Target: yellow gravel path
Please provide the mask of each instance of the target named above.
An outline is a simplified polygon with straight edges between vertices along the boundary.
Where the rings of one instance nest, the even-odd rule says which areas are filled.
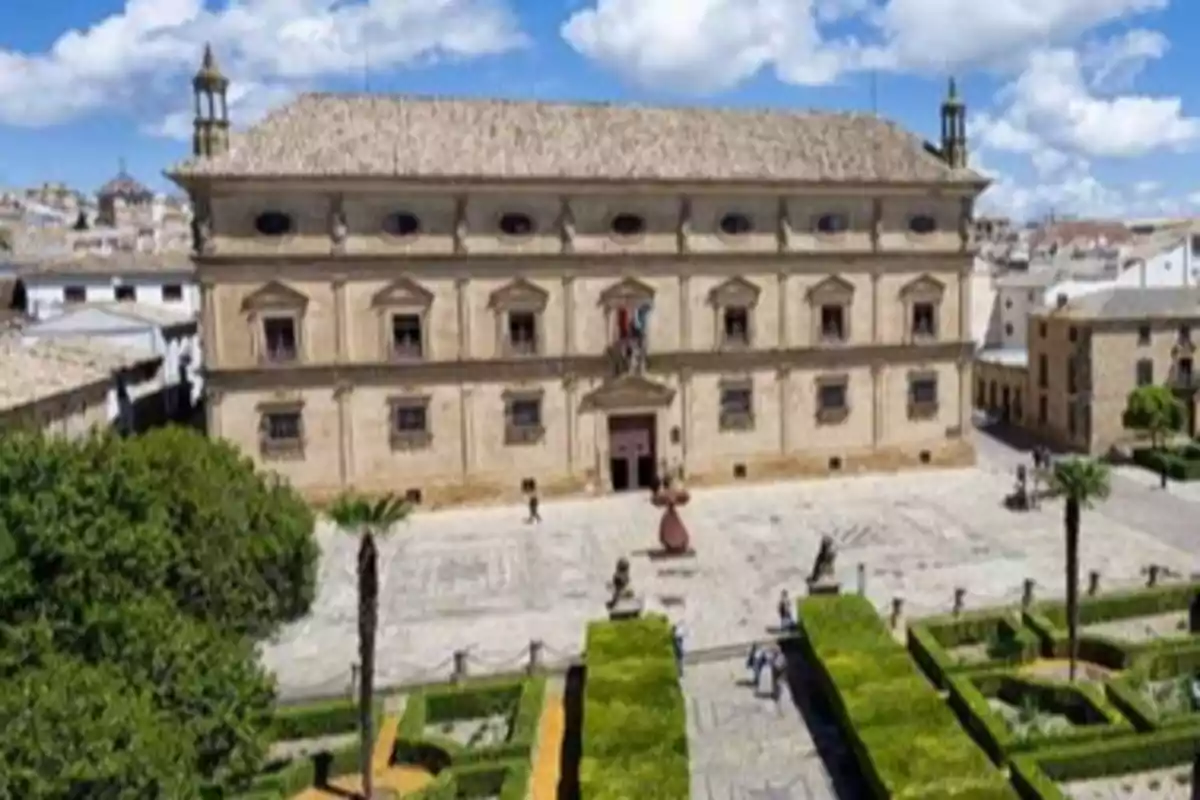
[[[372,753],[372,764],[376,787],[398,790],[402,796],[417,792],[433,780],[433,776],[425,770],[410,766],[391,766],[391,758],[397,736],[399,719],[398,715],[387,715],[384,719]],[[360,793],[363,786],[360,774],[350,774],[331,780],[331,787],[341,792]],[[316,788],[309,788],[294,796],[291,800],[343,800],[345,795]]]
[[[565,714],[562,694],[548,691],[546,696],[539,727],[539,734],[531,781],[531,800],[556,800],[558,792],[560,756],[565,727]]]

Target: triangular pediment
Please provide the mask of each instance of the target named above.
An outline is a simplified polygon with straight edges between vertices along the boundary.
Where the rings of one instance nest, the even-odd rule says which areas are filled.
[[[583,397],[583,407],[588,410],[607,410],[658,407],[669,405],[675,397],[675,389],[638,375],[625,375],[606,382]]]
[[[655,295],[654,289],[648,285],[634,278],[625,278],[603,290],[600,295],[600,303],[607,307],[636,305],[637,306],[652,303]]]
[[[409,278],[400,278],[384,287],[373,295],[371,302],[374,307],[414,307],[427,308],[433,303],[434,294]]]
[[[489,297],[489,306],[494,309],[523,308],[544,308],[549,298],[548,292],[524,278],[518,278],[508,283],[491,293]]]
[[[838,275],[832,275],[825,278],[810,288],[808,292],[809,299],[834,298],[847,298],[853,295],[855,291],[854,284]]]
[[[713,305],[722,306],[755,306],[761,293],[760,287],[740,276],[736,276],[725,281],[712,289],[709,295],[709,300]]]
[[[923,297],[940,298],[945,290],[945,284],[928,274],[924,274],[905,284],[900,291],[901,297],[918,296]]]
[[[278,281],[271,281],[248,295],[243,302],[243,308],[247,310],[282,309],[301,309],[307,306],[309,299],[305,294]]]

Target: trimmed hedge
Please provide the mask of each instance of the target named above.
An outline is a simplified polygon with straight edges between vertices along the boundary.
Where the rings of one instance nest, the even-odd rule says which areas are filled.
[[[314,738],[356,732],[358,728],[358,700],[338,699],[277,708],[272,727],[272,741],[285,741]],[[381,701],[374,704],[373,718],[378,726],[383,710]]]
[[[455,686],[447,686],[415,691],[407,697],[405,709],[398,726],[398,740],[407,745],[425,744],[443,750],[456,768],[472,763],[501,761],[523,757],[527,760],[536,740],[545,695],[546,681],[542,676],[521,680],[508,679],[475,681]],[[489,716],[498,713],[513,713],[511,732],[502,744],[485,747],[469,747],[448,738],[426,733],[427,726],[441,723]]]
[[[988,674],[950,676],[950,702],[966,728],[994,761],[1002,765],[1014,754],[1054,745],[1112,738],[1133,733],[1133,726],[1106,698],[1102,689],[1094,684],[1078,683],[1074,685],[1000,672]],[[1068,731],[1019,738],[999,714],[990,707],[988,698],[999,697],[1015,705],[1029,697],[1038,708],[1054,707],[1074,720],[1078,727]]]
[[[919,798],[926,800],[1013,800],[1013,789],[959,726],[955,718],[900,645],[896,643],[871,604],[859,595],[812,596],[799,602],[798,620],[806,655],[814,666],[815,676],[862,771],[872,799]]]
[[[1166,449],[1140,448],[1132,450],[1131,458],[1134,463],[1157,474],[1161,474],[1165,470],[1170,478],[1179,481],[1191,481],[1200,480],[1200,447],[1190,444],[1182,447]]]
[[[266,772],[260,773],[242,793],[236,796],[233,800],[287,800],[308,787],[323,787],[328,779],[358,772],[360,752],[357,743],[348,747],[314,753],[309,756],[271,765]]]
[[[1068,800],[1057,784],[1062,782],[1105,778],[1190,764],[1200,740],[1200,727],[1132,735],[1110,740],[1047,749],[1015,757],[1010,765],[1013,784],[1025,800]]]
[[[651,615],[632,620],[593,622],[588,627],[585,656],[586,674],[583,703],[582,755],[579,762],[581,795],[586,800],[689,800],[690,784],[685,706],[673,650],[670,626],[664,617]]]
[[[1036,659],[1039,653],[1039,637],[1023,623],[1019,613],[1010,609],[990,609],[953,616],[939,616],[916,621],[907,629],[907,647],[913,658],[925,673],[939,688],[947,689],[950,675],[967,674],[991,671],[1000,666],[1025,663]],[[958,646],[988,644],[990,658],[982,662],[966,663],[958,661],[949,651]]]
[[[1138,661],[1134,668],[1109,680],[1106,684],[1109,700],[1141,731],[1151,731],[1182,726],[1200,725],[1200,714],[1189,711],[1164,716],[1154,709],[1144,696],[1139,686],[1142,681],[1155,681],[1194,674],[1200,671],[1200,645],[1189,649],[1168,649],[1147,652]]]

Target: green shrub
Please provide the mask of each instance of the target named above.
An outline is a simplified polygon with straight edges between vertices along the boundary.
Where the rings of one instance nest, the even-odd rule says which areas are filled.
[[[356,700],[336,699],[276,708],[272,726],[272,736],[275,741],[297,740],[357,732],[358,726],[358,704]],[[382,704],[377,702],[373,714],[373,719],[378,720],[382,717]]]
[[[1014,796],[1006,781],[964,732],[932,686],[924,680],[902,647],[896,643],[869,602],[859,595],[809,597],[799,603],[798,621],[803,635],[801,641],[846,740],[850,743],[872,798],[956,798],[976,800],[1011,800]],[[873,659],[878,663],[874,670],[865,664]]]
[[[1102,689],[1092,684],[1068,684],[1031,678],[1003,672],[951,676],[949,686],[952,706],[967,729],[993,760],[1001,764],[1017,753],[1027,752],[1049,744],[1061,744],[1112,738],[1125,735],[1133,731],[1133,726],[1105,697]],[[991,708],[987,698],[997,697],[1014,706],[1020,706],[1027,702],[1039,710],[1050,710],[1068,717],[1076,727],[1067,730],[1048,732],[1034,731],[1021,734],[1012,731],[1001,715]]]
[[[1185,649],[1177,648],[1166,648],[1148,651],[1140,655],[1132,669],[1109,680],[1105,687],[1110,701],[1141,731],[1149,731],[1180,726],[1200,725],[1200,715],[1189,710],[1165,714],[1154,706],[1144,695],[1141,688],[1145,681],[1159,681],[1194,675],[1200,668],[1200,646]]]
[[[1200,450],[1192,445],[1179,448],[1163,449],[1141,448],[1135,449],[1132,454],[1132,462],[1158,475],[1165,471],[1170,478],[1179,481],[1189,481],[1200,480]]]
[[[581,796],[587,800],[626,800],[634,796],[648,800],[688,800],[690,790],[685,705],[678,678],[669,623],[657,615],[632,620],[593,623],[588,627],[580,776]]]
[[[990,609],[954,616],[943,616],[921,619],[909,626],[907,633],[907,644],[909,652],[925,674],[940,688],[947,688],[949,675],[993,670],[998,666],[1030,662],[1038,656],[1040,642],[1037,633],[1025,626],[1018,613],[1008,609]],[[962,663],[950,652],[953,648],[980,644],[987,645],[988,657],[985,661],[974,663]]]
[[[1130,735],[1108,740],[1045,749],[1014,758],[1011,773],[1014,784],[1024,797],[1034,800],[1065,800],[1065,794],[1058,787],[1058,783],[1098,779],[1168,768],[1190,764],[1200,740],[1200,727]]]

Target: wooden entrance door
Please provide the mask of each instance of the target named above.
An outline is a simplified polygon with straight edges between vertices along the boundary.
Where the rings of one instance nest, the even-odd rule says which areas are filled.
[[[656,477],[655,437],[656,428],[654,415],[613,415],[608,418],[610,471],[613,491],[624,491],[652,487]]]

